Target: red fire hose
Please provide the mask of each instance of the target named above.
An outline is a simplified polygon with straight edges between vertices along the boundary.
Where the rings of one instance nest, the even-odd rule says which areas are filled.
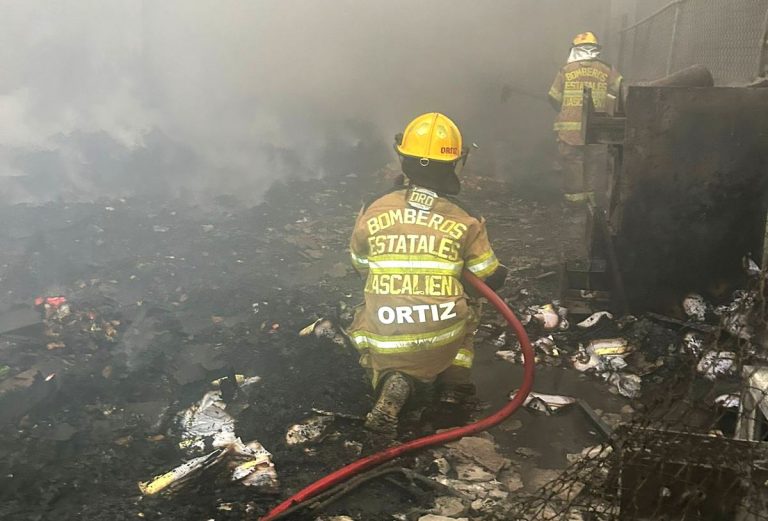
[[[489,429],[505,420],[522,405],[532,388],[534,376],[534,354],[528,337],[522,325],[504,301],[479,278],[466,270],[463,273],[463,280],[468,282],[503,315],[518,337],[524,357],[524,370],[523,381],[515,395],[502,409],[487,417],[471,424],[413,440],[366,457],[337,470],[306,487],[275,507],[259,521],[274,521],[285,511],[346,480],[359,473],[410,452],[431,446],[442,444]]]

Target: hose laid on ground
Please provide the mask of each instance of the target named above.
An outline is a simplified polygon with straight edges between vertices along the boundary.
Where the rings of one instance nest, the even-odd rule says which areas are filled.
[[[470,284],[502,314],[514,331],[520,343],[524,359],[524,370],[523,381],[515,395],[504,407],[495,413],[474,423],[420,438],[384,450],[356,461],[322,478],[306,487],[275,507],[259,521],[272,521],[278,519],[285,511],[342,482],[357,474],[407,453],[431,446],[442,444],[489,429],[505,420],[522,405],[532,388],[534,376],[534,353],[527,335],[522,325],[505,302],[480,279],[465,269],[462,279]]]

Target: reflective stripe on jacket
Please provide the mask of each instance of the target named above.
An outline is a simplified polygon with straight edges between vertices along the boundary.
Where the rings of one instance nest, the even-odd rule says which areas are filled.
[[[350,250],[353,266],[366,276],[364,305],[358,312],[348,334],[357,348],[369,353],[374,371],[397,370],[426,381],[432,380],[455,360],[467,331],[466,325],[469,312],[460,276],[465,267],[481,278],[489,277],[500,265],[489,243],[484,220],[473,216],[452,200],[420,187],[411,187],[389,193],[362,210],[356,222],[351,241]]]
[[[560,105],[560,111],[554,126],[560,140],[571,145],[584,145],[581,133],[583,97],[583,88],[590,88],[595,109],[602,112],[607,111],[607,94],[618,97],[622,80],[622,76],[608,64],[598,60],[585,60],[570,63],[564,66],[558,73],[549,91],[548,95]]]

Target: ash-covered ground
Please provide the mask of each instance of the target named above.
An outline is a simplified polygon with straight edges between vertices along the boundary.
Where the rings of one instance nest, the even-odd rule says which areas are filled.
[[[353,352],[324,339],[299,336],[298,332],[320,316],[344,322],[361,299],[361,281],[348,262],[347,240],[361,203],[386,188],[387,177],[350,176],[276,183],[257,207],[246,207],[225,197],[206,204],[132,199],[106,200],[91,204],[52,203],[42,206],[7,206],[0,209],[0,409],[0,518],[10,520],[255,519],[272,505],[317,478],[374,450],[359,421],[337,418],[327,435],[310,445],[288,446],[284,436],[290,426],[312,415],[313,407],[360,417],[372,404],[371,390]],[[487,218],[494,247],[511,272],[502,294],[517,311],[557,298],[560,259],[580,248],[577,218],[548,190],[526,195],[515,185],[469,175],[460,198]],[[236,434],[245,441],[257,440],[272,453],[281,488],[272,496],[229,482],[227,473],[210,473],[174,494],[143,497],[137,485],[190,459],[178,446],[177,414],[201,398],[215,379],[236,373],[262,380],[239,391],[227,410],[236,420]],[[507,492],[532,490],[568,464],[565,456],[602,441],[600,433],[577,411],[549,417],[523,411],[490,432],[505,459]],[[494,352],[514,348],[512,339],[498,339],[504,329],[494,311],[487,308],[479,336],[475,377],[481,398],[491,410],[502,405],[520,382],[521,368],[498,359]],[[580,397],[617,423],[632,413],[625,398],[607,392],[608,384],[570,368],[566,357],[541,365],[535,390]],[[420,498],[402,487],[376,483],[331,506],[330,511],[350,514],[356,519],[392,519],[394,514],[429,512],[434,493]],[[66,296],[72,312],[59,324],[41,323],[32,302],[40,296]],[[429,473],[435,454],[427,452],[403,463]],[[404,437],[429,432],[436,426],[417,423]],[[680,340],[674,334],[655,343]]]

